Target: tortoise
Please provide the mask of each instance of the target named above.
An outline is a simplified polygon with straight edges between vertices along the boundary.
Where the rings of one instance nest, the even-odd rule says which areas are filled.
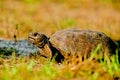
[[[115,52],[117,48],[117,47],[114,41],[109,37],[104,34],[105,33],[90,30],[86,30],[72,29],[66,29],[62,30],[55,32],[49,39],[46,35],[39,32],[37,32],[29,33],[28,37],[28,41],[37,46],[40,48],[41,55],[42,55],[48,58],[53,58],[53,55],[54,57],[57,52],[57,55],[55,59],[57,62],[61,62],[62,61],[70,55],[74,55],[81,54],[79,55],[84,56],[86,53],[88,58],[90,54],[100,43],[102,46],[100,50],[103,53],[105,53],[105,51],[109,51],[106,53],[110,53],[108,55],[110,56],[114,54],[115,54]]]

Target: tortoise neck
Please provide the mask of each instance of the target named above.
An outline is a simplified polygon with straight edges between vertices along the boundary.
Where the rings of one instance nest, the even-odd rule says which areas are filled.
[[[55,51],[54,53],[55,49],[49,41],[47,42],[49,43],[47,43],[49,47],[49,50],[50,48],[52,55],[52,59],[54,55],[55,57]]]
[[[42,50],[40,51],[43,56],[50,59],[53,59],[55,55],[55,60],[59,63],[63,61],[64,59],[64,57],[59,50],[58,50],[53,46],[52,45],[49,41],[48,41],[43,48],[39,48]]]
[[[40,49],[41,54],[45,56],[46,58],[50,58],[51,60],[52,56],[52,52],[50,46],[49,41],[43,46],[45,47],[41,48]]]
[[[39,48],[44,48],[46,44],[49,44],[49,38],[46,37],[46,38],[39,42],[38,45]]]
[[[64,57],[59,50],[57,50],[49,41],[48,45],[50,50],[51,50],[51,55],[52,53],[51,57],[52,55],[51,59],[54,58],[55,58],[55,60],[59,63],[61,63],[64,59]]]

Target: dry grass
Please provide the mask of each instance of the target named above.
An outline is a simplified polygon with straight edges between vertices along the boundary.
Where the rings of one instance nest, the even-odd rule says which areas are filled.
[[[59,1],[55,0],[49,1],[51,0],[35,0],[37,1],[31,0],[4,0],[0,1],[0,36],[4,38],[12,39],[13,36],[15,32],[15,28],[18,23],[19,28],[18,29],[18,37],[21,38],[26,38],[28,33],[32,31],[39,31],[45,33],[49,36],[55,32],[56,30],[65,28],[72,27],[83,29],[89,29],[94,30],[101,31],[105,33],[109,36],[115,40],[119,40],[120,38],[120,14],[120,4],[119,0],[95,0],[69,0],[65,1],[63,0]]]
[[[76,58],[71,59],[72,61],[72,63],[65,63],[68,61],[65,61],[61,64],[57,64],[54,60],[50,61],[41,57],[34,58],[15,58],[14,56],[10,59],[0,59],[0,80],[116,80],[120,79],[120,66],[115,60],[115,58],[112,59],[112,62],[111,62],[105,58],[105,61],[103,61],[99,62],[95,60],[91,60],[90,58],[85,60],[86,61],[80,61],[80,62],[76,64]]]
[[[0,3],[0,34],[1,38],[6,39],[13,39],[13,37],[16,33],[18,39],[27,38],[28,33],[32,31],[39,31],[48,35],[49,36],[53,34],[56,31],[60,29],[73,27],[81,29],[88,29],[100,31],[105,33],[113,39],[116,40],[120,40],[120,0],[66,0],[68,1],[62,0],[1,0]],[[14,57],[11,59],[0,59],[0,80],[111,80],[115,79],[116,80],[120,79],[120,68],[118,63],[115,58],[113,58],[111,63],[106,57],[106,61],[98,63],[98,62],[88,59],[76,65],[76,59],[73,59],[73,62],[69,65],[65,62],[62,64],[57,64],[48,60],[41,58],[19,58],[15,59]]]

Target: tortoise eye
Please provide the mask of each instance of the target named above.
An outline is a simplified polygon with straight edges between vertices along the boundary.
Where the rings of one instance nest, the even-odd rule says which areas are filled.
[[[36,37],[38,34],[36,31],[33,35]]]

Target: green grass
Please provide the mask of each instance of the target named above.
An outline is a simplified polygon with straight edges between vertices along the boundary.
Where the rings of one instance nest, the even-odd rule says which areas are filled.
[[[76,21],[74,19],[68,18],[66,18],[59,21],[55,21],[54,19],[54,23],[55,25],[57,30],[68,28],[72,28],[76,25]]]
[[[118,57],[117,54],[111,57],[111,59],[110,60],[106,54],[104,57],[104,61],[102,60],[100,60],[100,62],[98,62],[96,57],[96,60],[93,60],[93,59],[96,54],[95,53],[100,47],[99,45],[94,52],[93,50],[91,57],[85,60],[86,61],[81,61],[77,64],[74,62],[76,62],[76,58],[72,59],[72,62],[68,64],[67,61],[62,62],[64,63],[59,64],[54,61],[54,58],[51,62],[51,60],[44,59],[46,58],[41,57],[33,58],[35,57],[30,58],[26,57],[26,58],[19,57],[15,57],[14,54],[11,59],[0,59],[0,80],[62,80],[60,79],[67,80],[75,80],[73,79],[82,80],[80,79],[93,80],[111,80],[117,78],[115,79],[120,79],[120,65],[118,61]]]

